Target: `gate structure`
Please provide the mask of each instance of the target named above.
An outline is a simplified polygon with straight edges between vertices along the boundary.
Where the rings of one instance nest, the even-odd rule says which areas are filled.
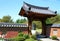
[[[57,15],[57,13],[56,15],[57,11],[53,12],[54,11],[49,10],[49,7],[41,7],[32,5],[24,2],[23,6],[22,6],[20,11],[19,14],[20,15],[28,18],[28,30],[30,35],[31,33],[32,25],[32,21],[35,21],[33,20],[37,21],[41,21],[42,23],[42,35],[46,35],[46,23],[45,22],[47,18],[53,17]]]

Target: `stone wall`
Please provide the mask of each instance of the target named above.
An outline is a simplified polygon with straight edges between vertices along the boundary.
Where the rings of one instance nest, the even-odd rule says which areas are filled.
[[[4,34],[5,35],[7,39],[8,38],[14,37],[14,34],[16,36],[19,32],[23,32],[24,34],[28,34],[28,27],[0,27],[0,36],[1,38]],[[9,35],[9,33],[10,33],[10,34]],[[13,36],[12,37],[12,35],[13,35]]]

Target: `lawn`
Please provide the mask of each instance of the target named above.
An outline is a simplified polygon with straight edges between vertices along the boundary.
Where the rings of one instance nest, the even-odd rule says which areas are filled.
[[[37,32],[41,34],[42,33],[42,29],[36,29]]]

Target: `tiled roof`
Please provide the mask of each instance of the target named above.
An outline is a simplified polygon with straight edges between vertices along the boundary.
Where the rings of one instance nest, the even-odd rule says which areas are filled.
[[[60,27],[60,24],[54,24],[50,27]]]
[[[24,2],[23,7],[24,10],[26,11],[30,11],[38,13],[47,14],[57,15],[56,14],[56,13],[48,9],[48,7],[40,7],[32,5],[29,4]]]
[[[27,6],[39,9],[43,9],[48,10],[49,7],[41,7],[32,5],[25,2],[23,3],[27,5]]]
[[[27,24],[23,24],[13,23],[0,23],[0,27],[28,27],[28,25]]]
[[[60,24],[48,24],[45,26],[50,27],[60,27]]]

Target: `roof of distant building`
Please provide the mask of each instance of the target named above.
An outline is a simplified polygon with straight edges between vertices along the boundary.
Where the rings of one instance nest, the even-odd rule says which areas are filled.
[[[60,27],[60,24],[47,24],[47,27]]]
[[[28,25],[26,24],[14,23],[0,23],[0,27],[28,27]]]

